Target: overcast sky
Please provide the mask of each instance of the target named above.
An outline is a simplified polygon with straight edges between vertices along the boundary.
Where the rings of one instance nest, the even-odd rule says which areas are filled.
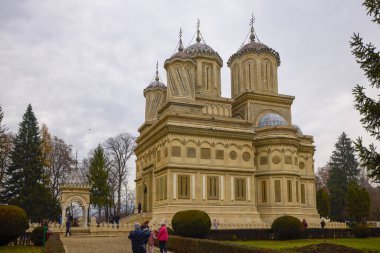
[[[230,71],[226,64],[227,60],[240,47],[249,29],[249,21],[252,11],[256,18],[255,28],[260,41],[278,51],[282,60],[278,71],[279,93],[296,96],[292,109],[293,122],[301,127],[303,133],[313,135],[316,147],[315,161],[316,167],[323,166],[328,161],[338,137],[344,130],[352,140],[362,135],[367,142],[373,141],[363,129],[359,121],[360,117],[353,107],[352,89],[356,83],[367,85],[367,80],[350,53],[349,42],[353,32],[360,32],[367,42],[371,42],[380,47],[379,27],[371,22],[360,2],[356,0],[299,0],[277,1],[264,0],[234,1],[223,0],[207,1],[184,1],[68,0],[63,1],[43,0],[20,0],[16,1],[0,1],[0,103],[5,113],[4,122],[12,132],[17,132],[19,123],[29,103],[31,103],[39,123],[45,123],[51,132],[73,146],[81,159],[99,143],[122,132],[128,132],[138,136],[138,127],[143,123],[145,101],[142,90],[153,80],[157,60],[162,79],[166,84],[166,75],[162,66],[165,59],[171,56],[178,42],[178,31],[182,26],[184,45],[188,45],[195,32],[197,17],[201,20],[201,31],[207,44],[220,54],[224,62],[222,70],[222,95],[230,98]]]

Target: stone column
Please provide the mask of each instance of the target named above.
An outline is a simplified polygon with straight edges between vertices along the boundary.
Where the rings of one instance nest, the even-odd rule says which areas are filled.
[[[83,226],[86,227],[88,226],[88,216],[87,218],[88,214],[88,207],[86,204],[83,208]]]
[[[66,206],[62,205],[62,211],[61,218],[62,226],[65,227],[66,217],[65,218],[66,214]]]

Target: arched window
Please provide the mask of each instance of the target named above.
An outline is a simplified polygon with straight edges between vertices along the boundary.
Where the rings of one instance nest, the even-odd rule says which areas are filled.
[[[262,65],[261,71],[262,83],[262,88],[265,90],[272,90],[273,88],[273,70],[271,62],[268,59],[264,59]]]
[[[249,90],[253,90],[257,82],[257,70],[256,61],[251,59],[250,59],[244,62],[244,75],[246,87]]]
[[[239,75],[239,69],[237,64],[235,64],[233,68],[233,75],[234,95],[236,95],[240,92]]]

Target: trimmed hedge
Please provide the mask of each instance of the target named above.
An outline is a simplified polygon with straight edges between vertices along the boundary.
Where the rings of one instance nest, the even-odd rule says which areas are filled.
[[[274,236],[271,229],[222,229],[218,230],[211,230],[206,239],[217,240],[229,241],[240,240],[244,241],[247,240],[273,240]],[[349,238],[353,237],[353,233],[352,229],[333,229],[327,228],[323,229],[319,228],[308,228],[306,232],[306,238],[310,239],[331,238]],[[380,237],[380,228],[370,228],[370,236],[375,237]]]
[[[210,240],[205,239],[189,238],[182,237],[178,236],[170,236],[168,241],[167,246],[170,251],[185,253],[222,253],[220,252],[227,253],[270,253],[277,252],[272,250],[266,249],[261,249],[255,248],[248,246]]]
[[[275,239],[284,240],[294,239],[298,239],[304,237],[305,234],[303,225],[299,219],[295,217],[291,216],[282,216],[274,220],[271,227],[274,234]]]
[[[357,225],[352,228],[352,231],[355,237],[360,238],[365,238],[370,236],[371,234],[371,229],[366,225]]]
[[[210,231],[211,227],[211,220],[207,213],[199,210],[189,210],[185,211],[181,211],[176,213],[172,219],[172,226],[176,234],[186,237],[199,238],[205,238]]]
[[[220,229],[216,230],[211,230],[208,236],[207,235],[207,239],[216,240],[232,241],[239,240],[269,240],[273,239],[273,234],[271,229]]]
[[[23,209],[17,206],[7,205],[0,205],[0,245],[6,245],[15,240],[23,234],[24,234],[28,227],[28,221],[26,213]]]
[[[65,253],[65,251],[62,242],[61,242],[59,233],[53,233],[46,242],[45,247],[45,253]]]

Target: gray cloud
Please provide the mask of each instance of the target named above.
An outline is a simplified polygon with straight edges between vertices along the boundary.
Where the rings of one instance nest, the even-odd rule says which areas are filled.
[[[316,166],[322,166],[327,162],[339,134],[344,130],[352,139],[362,135],[367,142],[372,140],[363,130],[359,121],[360,117],[353,107],[352,89],[356,83],[368,84],[350,52],[349,41],[353,32],[359,32],[368,40],[380,46],[378,27],[371,23],[359,1],[221,1],[131,1],[117,0],[103,1],[99,0],[37,1],[0,1],[0,102],[5,112],[5,120],[9,128],[15,132],[28,103],[32,103],[39,122],[47,124],[51,132],[72,144],[82,158],[99,143],[124,131],[137,135],[137,130],[144,120],[144,103],[143,90],[152,79],[156,60],[161,64],[160,71],[162,79],[166,80],[162,64],[174,51],[178,38],[179,27],[183,28],[185,46],[189,43],[195,32],[196,19],[201,18],[201,30],[207,43],[219,52],[225,62],[238,49],[247,33],[250,15],[254,11],[256,18],[256,30],[261,41],[280,53],[282,62],[279,72],[279,92],[297,97],[293,106],[293,122],[299,125],[304,133],[314,135],[316,147]],[[222,72],[222,87],[224,96],[230,96],[230,70],[224,65]]]

